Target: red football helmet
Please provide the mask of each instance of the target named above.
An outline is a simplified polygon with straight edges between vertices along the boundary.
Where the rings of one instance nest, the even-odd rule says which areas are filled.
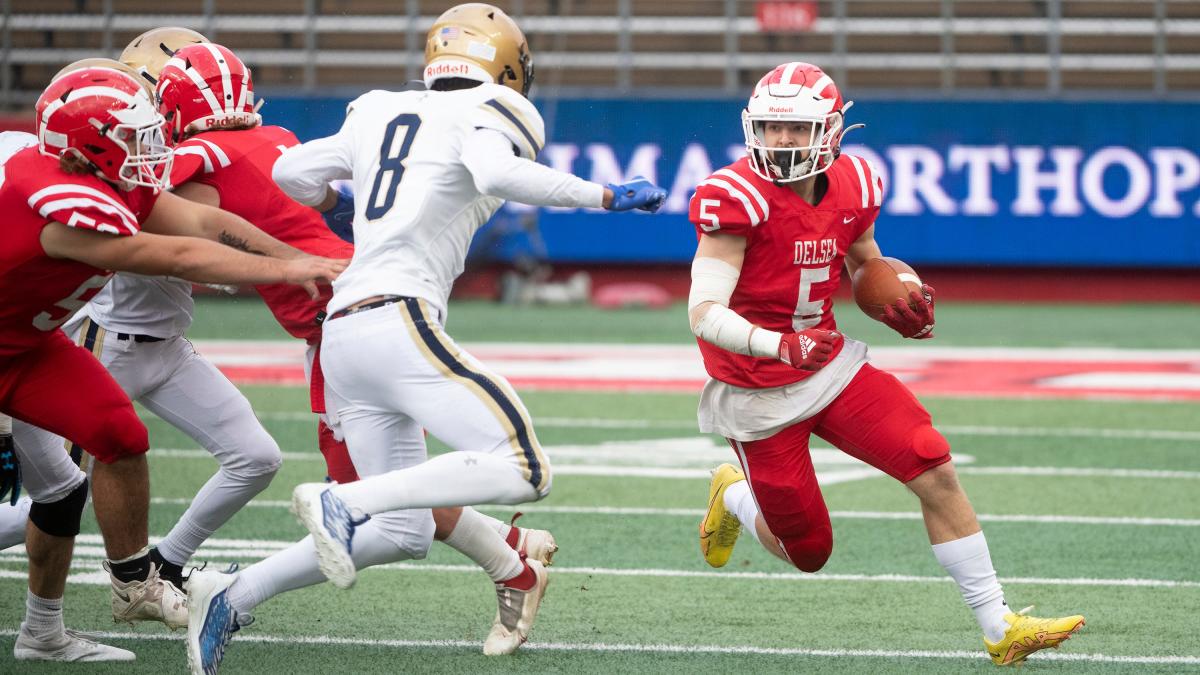
[[[257,112],[250,71],[240,59],[224,46],[209,43],[187,46],[177,51],[161,70],[156,89],[160,113],[168,120],[177,141],[192,134],[210,130],[232,127],[257,126],[262,122]]]
[[[759,80],[742,115],[743,130],[752,170],[765,179],[780,183],[799,181],[826,171],[839,156],[841,139],[846,132],[865,125],[843,128],[844,113],[852,106],[852,102],[845,102],[832,79],[817,66],[799,61],[779,65]],[[765,136],[765,124],[772,121],[785,122],[808,122],[812,126],[806,143],[790,147],[768,147]]]
[[[163,136],[164,120],[155,109],[143,87],[130,75],[108,68],[85,68],[64,75],[51,83],[36,103],[40,151],[46,156],[57,157],[69,154],[85,160],[97,175],[127,190],[137,185],[161,190],[169,176],[172,154]]]

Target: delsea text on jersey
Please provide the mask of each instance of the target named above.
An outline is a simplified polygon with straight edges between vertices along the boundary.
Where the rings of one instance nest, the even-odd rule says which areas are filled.
[[[795,257],[794,264],[801,265],[825,265],[830,263],[838,254],[836,238],[818,240],[795,241]]]

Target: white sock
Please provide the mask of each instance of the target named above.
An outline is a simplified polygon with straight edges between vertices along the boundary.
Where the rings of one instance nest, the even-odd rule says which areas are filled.
[[[456,451],[437,456],[419,465],[361,479],[353,483],[332,486],[331,490],[349,506],[370,515],[395,510],[460,506],[478,504],[516,504],[538,500],[538,493],[512,461],[485,453]]]
[[[281,593],[322,583],[327,579],[320,571],[312,538],[308,536],[289,547],[239,572],[238,577],[228,590],[228,600],[239,613],[246,613],[267,600]],[[357,527],[354,535],[352,557],[357,569],[410,559],[411,555],[402,550],[380,533],[374,523],[369,521]]]
[[[64,631],[63,612],[63,598],[52,599],[42,598],[27,590],[26,612],[24,625],[29,634],[36,638],[44,640],[63,635]]]
[[[477,511],[468,506],[464,506],[462,510],[464,513],[469,510],[475,513],[476,516],[484,521],[489,528],[498,532],[501,538],[507,540],[510,532],[515,526],[501,520]]]
[[[505,539],[489,520],[500,522],[484,516],[469,508],[464,508],[455,528],[443,542],[467,556],[483,569],[493,581],[501,581],[513,578],[523,571],[523,564],[517,552],[507,544]]]
[[[759,510],[749,486],[749,481],[740,481],[727,487],[724,493],[724,502],[726,509],[733,513],[743,526],[743,530],[759,542],[759,536],[756,526],[756,522]]]
[[[987,639],[993,643],[1002,639],[1009,626],[1003,616],[1010,611],[1005,602],[1003,592],[992,563],[984,534],[980,531],[969,536],[932,546],[935,557],[942,566],[958,584],[965,602],[972,610]]]

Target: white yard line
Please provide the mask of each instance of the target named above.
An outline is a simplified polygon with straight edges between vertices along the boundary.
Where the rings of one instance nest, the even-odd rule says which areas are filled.
[[[785,572],[755,572],[642,568],[566,567],[555,565],[552,571],[557,575],[669,578],[715,578],[741,580],[867,583],[954,583],[951,578],[943,575],[931,576],[892,574],[848,574]],[[214,538],[206,542],[197,554],[196,560],[223,561],[241,561],[264,558],[295,543],[287,540],[254,540]],[[1083,578],[1002,577],[1003,583],[1066,586],[1167,588],[1200,588],[1200,581],[1133,578],[1117,579]],[[102,585],[109,583],[107,573],[77,562],[103,559],[105,554],[99,535],[78,536],[73,568],[89,570],[69,577],[71,582]],[[375,566],[369,569],[411,572],[444,572],[480,574],[479,567],[472,565],[452,565],[410,561]],[[24,548],[18,546],[0,553],[0,563],[25,563]],[[0,578],[17,578],[23,571],[0,571]]]
[[[1002,522],[1077,525],[1103,525],[1189,527],[1200,527],[1200,519],[1084,516],[1060,515],[985,514],[978,514],[977,518],[983,522]],[[521,505],[517,506],[483,506],[478,508],[483,511],[508,513],[519,511],[529,514],[539,513],[626,516],[659,516],[696,518],[704,515],[704,509],[686,508]],[[830,516],[835,519],[876,520],[923,520],[921,512],[853,511],[830,511]],[[246,505],[253,508],[288,509],[292,502],[281,500],[254,500]],[[171,498],[158,497],[150,499],[152,504],[187,506],[193,501],[189,498]]]
[[[951,435],[1011,437],[1059,437],[1137,439],[1179,441],[1200,441],[1200,430],[1121,429],[1117,428],[1041,427],[967,425],[937,425],[940,431]],[[675,430],[696,431],[697,425],[694,420],[654,420],[607,418],[534,417],[534,426],[562,428],[639,429]],[[264,420],[312,423],[316,415],[306,412],[258,412],[258,417]]]
[[[577,642],[544,643],[534,641],[523,646],[522,651],[605,652],[665,654],[721,654],[767,656],[804,656],[830,658],[882,658],[979,660],[988,658],[983,651],[881,650],[780,648],[739,645],[722,646],[683,644],[575,643]],[[445,649],[478,649],[481,643],[464,640],[408,640],[357,638],[342,638],[326,636],[269,635],[254,633],[242,633],[235,637],[234,643],[293,644],[367,647],[397,649],[430,648]],[[1184,665],[1200,664],[1200,656],[1153,656],[1043,651],[1031,659],[1077,662]],[[94,634],[106,640],[182,641],[183,635],[132,633],[109,631]],[[5,637],[15,637],[16,631],[9,629],[0,632]],[[229,649],[237,650],[236,644]]]

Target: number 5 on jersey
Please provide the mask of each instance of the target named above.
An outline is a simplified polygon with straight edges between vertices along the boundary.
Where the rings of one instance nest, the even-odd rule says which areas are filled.
[[[387,125],[380,151],[380,158],[376,175],[365,210],[365,215],[368,220],[376,220],[386,215],[394,206],[399,184],[403,177],[405,169],[404,163],[410,153],[412,144],[421,123],[420,117],[412,113],[405,113],[396,117]]]

